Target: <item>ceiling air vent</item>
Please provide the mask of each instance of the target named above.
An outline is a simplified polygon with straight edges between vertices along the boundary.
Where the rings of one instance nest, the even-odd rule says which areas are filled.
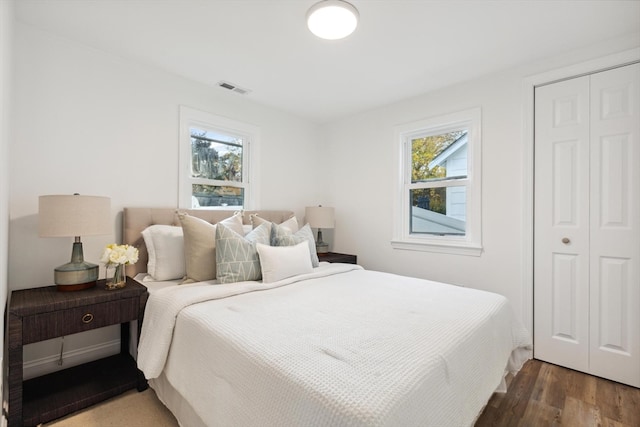
[[[243,95],[247,94],[251,91],[250,90],[239,87],[238,86],[226,81],[219,81],[217,84],[218,86],[234,92]]]

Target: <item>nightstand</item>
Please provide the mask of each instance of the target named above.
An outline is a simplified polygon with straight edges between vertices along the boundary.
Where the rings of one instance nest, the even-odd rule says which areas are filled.
[[[328,252],[323,254],[318,254],[319,261],[323,261],[333,263],[342,263],[357,264],[357,256],[355,255],[336,253],[332,252]]]
[[[138,338],[140,332],[144,310],[148,295],[146,287],[127,277],[127,286],[121,289],[108,291],[104,289],[104,280],[99,280],[96,287],[80,291],[58,292],[55,286],[12,291],[7,311],[7,334],[5,347],[6,375],[5,380],[4,407],[9,427],[20,426],[32,426],[53,420],[114,396],[132,388],[146,389],[147,383],[129,352],[130,322],[138,319]],[[119,354],[69,368],[23,382],[23,346],[27,344],[107,326],[121,323],[121,350]]]

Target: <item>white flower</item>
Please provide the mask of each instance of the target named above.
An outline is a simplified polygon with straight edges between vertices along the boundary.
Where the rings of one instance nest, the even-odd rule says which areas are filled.
[[[139,253],[138,249],[129,245],[108,244],[105,248],[101,258],[101,262],[107,265],[134,264],[138,261]]]
[[[125,255],[127,260],[126,264],[134,264],[138,261],[139,253],[138,249],[132,246],[126,245],[125,246]]]

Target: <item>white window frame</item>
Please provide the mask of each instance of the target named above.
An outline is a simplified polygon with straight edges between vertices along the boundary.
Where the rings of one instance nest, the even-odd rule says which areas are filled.
[[[482,253],[481,215],[481,110],[479,107],[395,126],[394,131],[395,142],[394,146],[397,183],[395,187],[394,210],[394,228],[391,246],[396,249],[437,252],[443,253],[478,256]],[[468,130],[467,155],[468,178],[448,182],[449,186],[466,186],[466,227],[464,236],[446,235],[414,234],[410,233],[411,215],[410,190],[416,186],[411,183],[411,156],[412,150],[411,141],[416,138],[456,131],[464,128]],[[443,186],[441,181],[437,186]]]
[[[180,106],[179,151],[179,178],[178,207],[185,209],[192,209],[192,184],[201,184],[231,186],[239,187],[244,189],[244,205],[242,209],[247,210],[257,209],[256,202],[259,191],[258,184],[258,161],[251,161],[258,158],[260,131],[259,127],[184,106]],[[243,141],[243,163],[242,168],[243,178],[241,183],[237,182],[206,180],[191,177],[191,138],[190,127],[241,137]],[[228,209],[231,207],[201,207],[201,209]]]

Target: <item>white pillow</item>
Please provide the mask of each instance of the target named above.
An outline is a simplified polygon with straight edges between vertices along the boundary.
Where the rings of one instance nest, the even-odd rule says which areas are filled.
[[[293,216],[279,224],[280,227],[284,227],[294,233],[299,230],[299,226],[296,218],[297,217]],[[260,217],[259,214],[255,213],[250,215],[250,221],[254,229],[263,223],[271,221],[269,221]]]
[[[151,225],[144,230],[143,229],[142,234],[148,254],[147,272],[154,281],[161,281],[179,279],[183,278],[185,274],[184,241],[182,228],[177,226],[163,225]]]
[[[275,282],[290,277],[301,274],[309,273],[313,271],[308,244],[306,241],[292,246],[283,246],[275,247],[259,243],[256,245],[261,267],[263,283]]]
[[[319,260],[316,249],[315,240],[309,224],[306,224],[296,232],[292,232],[287,228],[277,224],[273,224],[272,228],[271,243],[272,246],[291,246],[307,240],[308,244],[312,267],[317,267],[319,264]]]

